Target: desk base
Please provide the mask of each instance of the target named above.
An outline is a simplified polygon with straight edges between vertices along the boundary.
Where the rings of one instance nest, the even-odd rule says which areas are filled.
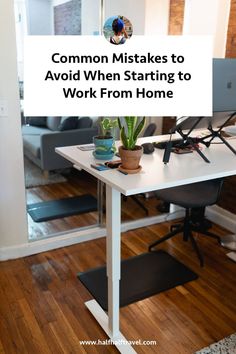
[[[109,330],[108,325],[108,317],[106,313],[95,300],[91,300],[85,303],[86,306],[95,318],[105,332],[108,336],[113,342],[112,344],[116,346],[120,353],[125,354],[135,354],[136,352],[132,347],[131,345],[127,343],[127,339],[119,332],[117,336],[113,337]]]
[[[146,253],[121,261],[120,301],[120,307],[125,306],[134,302],[139,301],[151,296],[183,284],[190,281],[197,279],[197,274],[193,272],[183,264],[164,251],[160,250]],[[108,292],[107,285],[106,267],[101,267],[78,274],[80,280],[86,287],[104,310],[106,311],[108,307],[107,302],[107,296]]]

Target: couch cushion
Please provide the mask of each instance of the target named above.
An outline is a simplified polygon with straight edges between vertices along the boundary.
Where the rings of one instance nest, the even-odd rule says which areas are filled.
[[[39,135],[52,132],[52,131],[45,127],[46,128],[42,127],[26,125],[23,125],[22,128],[22,133],[23,137],[25,135]]]
[[[78,121],[78,117],[68,117],[66,118],[62,118],[61,122],[58,128],[59,131],[61,131],[77,129]]]
[[[92,127],[93,122],[91,118],[89,117],[80,117],[78,121],[77,128],[78,129],[83,129]]]
[[[48,128],[49,129],[53,131],[57,131],[61,121],[61,117],[47,117],[47,121],[46,124]]]
[[[26,119],[27,123],[31,125],[32,126],[41,126],[46,127],[46,117],[26,117]]]
[[[30,151],[31,154],[37,158],[40,158],[40,135],[24,135],[23,137],[23,141],[24,149]]]

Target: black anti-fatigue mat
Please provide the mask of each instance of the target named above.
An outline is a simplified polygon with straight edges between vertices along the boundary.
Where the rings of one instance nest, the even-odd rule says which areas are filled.
[[[36,203],[27,205],[27,210],[30,215],[35,222],[41,222],[55,219],[62,218],[78,214],[86,213],[98,210],[97,209],[97,199],[90,194],[86,194],[81,196],[71,197],[58,200],[49,201]]]
[[[188,282],[197,279],[198,275],[164,251],[160,250],[143,254],[141,255],[130,258],[121,262],[120,300],[120,307],[122,307],[132,303],[138,301]],[[105,311],[108,308],[106,267],[101,267],[77,274],[80,280]]]

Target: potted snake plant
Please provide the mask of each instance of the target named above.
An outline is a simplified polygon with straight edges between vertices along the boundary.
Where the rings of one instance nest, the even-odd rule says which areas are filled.
[[[138,124],[138,118],[134,116],[126,116],[124,119],[126,125],[122,125],[120,120],[118,117],[118,124],[120,131],[122,146],[119,147],[119,154],[121,159],[121,163],[120,169],[125,171],[128,173],[137,173],[141,170],[141,166],[139,165],[143,150],[142,146],[136,145],[138,137],[143,129],[145,125],[145,116]]]
[[[105,118],[100,122],[101,131],[101,135],[94,137],[93,139],[95,147],[93,154],[96,159],[108,160],[112,158],[113,157],[116,150],[115,146],[114,131],[117,126],[118,128],[118,123],[117,119]]]

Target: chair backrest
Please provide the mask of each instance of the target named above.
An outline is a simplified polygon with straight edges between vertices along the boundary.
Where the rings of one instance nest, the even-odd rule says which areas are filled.
[[[191,184],[189,186],[189,198],[190,196],[189,203],[194,203],[196,200],[197,204],[201,204],[202,202],[202,206],[208,206],[216,204],[220,196],[221,191],[223,184],[224,178],[217,178],[219,179],[208,180]],[[186,188],[188,188],[188,185],[186,185]],[[191,198],[191,192],[193,197]],[[194,207],[194,205],[191,206]]]
[[[219,179],[209,180],[203,181],[176,187],[164,189],[156,192],[156,196],[160,199],[166,202],[175,204],[185,208],[195,208],[204,207],[216,204],[219,198],[223,183],[224,178],[217,178]]]
[[[155,123],[150,123],[146,128],[143,134],[143,137],[153,136],[153,135],[155,132],[157,127]]]
[[[187,185],[186,184],[186,189],[187,189],[189,185],[189,200],[186,201],[190,203],[190,204],[194,203],[195,200],[197,204],[202,204],[202,206],[208,206],[216,204],[220,196],[220,195],[224,180],[224,178],[217,178],[219,179],[208,180]],[[192,207],[196,207],[193,204]]]

